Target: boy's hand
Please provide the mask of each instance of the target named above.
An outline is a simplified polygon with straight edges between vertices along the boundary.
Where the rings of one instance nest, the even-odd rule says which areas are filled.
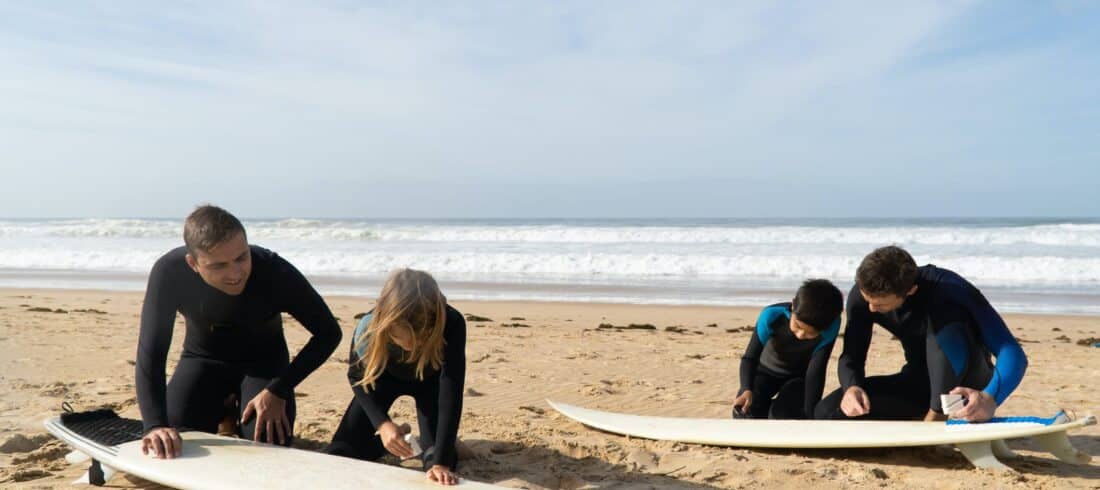
[[[865,415],[869,413],[871,407],[869,398],[866,392],[860,386],[851,386],[844,393],[841,403],[841,409],[844,414],[849,417],[855,417]]]
[[[967,400],[964,407],[953,413],[951,418],[961,419],[971,422],[986,422],[992,418],[997,407],[995,400],[987,393],[983,391],[965,387],[956,387],[948,393],[961,395]]]
[[[733,408],[742,414],[748,414],[752,403],[752,394],[751,390],[746,390],[736,397],[733,403]]]

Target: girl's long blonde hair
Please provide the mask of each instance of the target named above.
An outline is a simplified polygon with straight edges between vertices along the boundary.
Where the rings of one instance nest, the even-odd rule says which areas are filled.
[[[393,343],[392,331],[396,327],[407,327],[412,334],[412,350],[402,354],[402,362],[415,363],[417,379],[423,380],[426,367],[430,365],[433,370],[441,369],[444,341],[443,333],[446,320],[446,299],[431,275],[423,271],[405,268],[394,271],[384,285],[367,328],[355,341],[357,351],[361,351],[364,342],[370,342],[368,349],[359,361],[364,368],[364,376],[356,385],[372,389],[376,380],[382,375],[389,360],[389,344]]]

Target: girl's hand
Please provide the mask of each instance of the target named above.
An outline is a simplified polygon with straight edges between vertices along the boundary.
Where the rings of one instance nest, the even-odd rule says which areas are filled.
[[[377,432],[386,450],[392,454],[402,459],[412,458],[414,455],[412,448],[404,439],[405,431],[391,421],[387,421],[380,426]]]
[[[455,485],[458,483],[459,479],[458,475],[450,470],[448,467],[441,465],[433,465],[427,472],[427,478],[432,481],[444,485]]]

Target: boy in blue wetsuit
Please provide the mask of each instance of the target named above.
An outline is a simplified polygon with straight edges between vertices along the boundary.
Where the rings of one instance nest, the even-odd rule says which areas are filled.
[[[931,265],[918,267],[909,253],[895,245],[877,249],[863,259],[856,273],[856,283],[848,297],[845,345],[838,365],[841,388],[830,394],[817,406],[817,418],[930,419],[945,419],[939,396],[947,393],[963,395],[966,405],[951,416],[975,422],[990,420],[997,408],[1021,382],[1027,366],[1026,356],[1002,319],[977,288],[954,272]],[[892,375],[865,377],[865,365],[874,323],[878,324],[894,335],[902,344],[906,362],[899,372]]]
[[[843,300],[841,292],[829,281],[820,278],[803,282],[792,302],[771,305],[761,312],[740,366],[740,390],[734,402],[732,416],[738,418],[802,419],[813,417],[815,407],[822,395],[827,364],[839,331]]]

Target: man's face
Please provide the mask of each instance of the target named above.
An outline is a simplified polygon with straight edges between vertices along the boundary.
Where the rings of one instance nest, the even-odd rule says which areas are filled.
[[[863,299],[868,303],[868,307],[871,312],[878,313],[888,313],[900,307],[904,304],[906,297],[913,294],[916,290],[916,286],[913,287],[905,297],[890,294],[879,296],[872,296],[860,289],[860,293]]]
[[[820,332],[808,324],[799,320],[796,315],[792,313],[790,320],[789,327],[793,335],[800,340],[814,339],[820,336]]]
[[[209,285],[223,292],[228,295],[235,296],[243,292],[251,271],[251,262],[250,249],[243,233],[238,233],[231,238],[217,245],[208,251],[196,251],[194,256],[190,252],[186,256],[186,260],[189,266]]]

